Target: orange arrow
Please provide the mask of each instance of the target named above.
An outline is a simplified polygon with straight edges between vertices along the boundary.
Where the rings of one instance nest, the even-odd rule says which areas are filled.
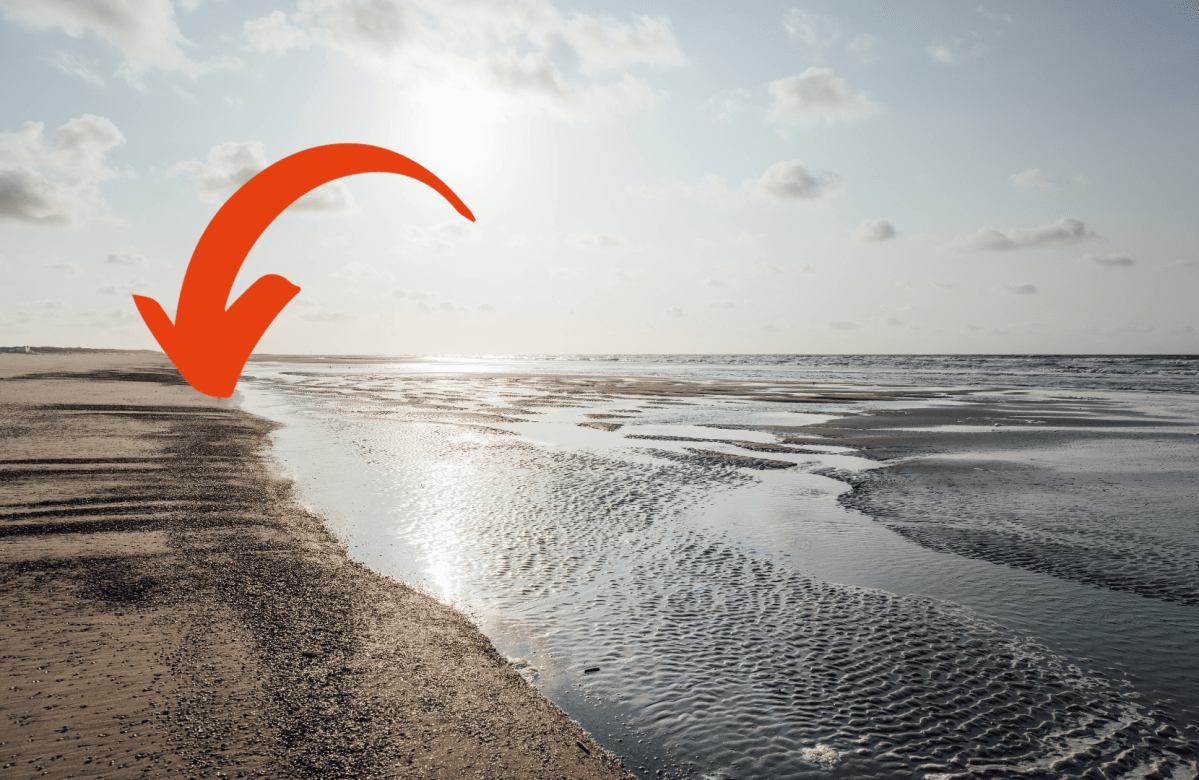
[[[242,368],[265,330],[300,289],[274,273],[260,278],[225,310],[238,271],[255,242],[276,217],[297,199],[319,186],[339,178],[368,172],[389,172],[411,177],[435,189],[469,220],[475,221],[473,214],[448,186],[421,165],[388,149],[364,144],[334,144],[311,148],[282,159],[257,174],[234,193],[211,220],[195,248],[183,281],[174,324],[154,299],[133,295],[139,312],[161,347],[192,387],[208,396],[231,397]]]

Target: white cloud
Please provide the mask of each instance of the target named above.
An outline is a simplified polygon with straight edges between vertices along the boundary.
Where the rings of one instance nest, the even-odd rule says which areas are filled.
[[[1082,261],[1088,263],[1104,267],[1129,267],[1135,265],[1135,259],[1129,256],[1123,255],[1103,255],[1087,254],[1082,257]]]
[[[713,308],[731,309],[736,308],[736,304],[730,300],[723,300],[725,301],[713,302],[709,303],[708,305]]]
[[[410,300],[421,301],[434,301],[440,297],[437,293],[420,291],[406,291],[396,289],[393,294],[396,298],[406,298]]]
[[[66,275],[72,276],[81,274],[81,269],[77,264],[55,258],[42,260],[38,266]]]
[[[1167,264],[1166,268],[1192,268],[1199,267],[1199,261],[1191,260],[1179,260]]]
[[[1033,168],[1022,172],[1009,176],[1009,180],[1012,186],[1023,188],[1052,187],[1058,184],[1057,180],[1049,177],[1044,174],[1037,168]]]
[[[140,278],[136,278],[125,284],[110,284],[97,289],[97,293],[102,294],[128,296],[136,292],[145,290],[150,286],[148,282]]]
[[[566,240],[570,243],[591,248],[606,250],[624,248],[628,243],[626,239],[604,232],[594,233],[574,233],[566,235]]]
[[[490,304],[486,303],[482,303],[477,307],[478,311],[488,313],[495,312],[496,308]]]
[[[742,88],[734,88],[714,95],[707,100],[703,107],[718,121],[728,122],[744,111],[749,107],[750,92]]]
[[[309,46],[313,41],[307,31],[290,23],[282,11],[277,10],[260,19],[244,21],[243,34],[252,48],[259,52],[281,55],[291,49]]]
[[[358,315],[351,312],[329,308],[310,300],[302,299],[294,302],[291,307],[302,319],[313,322],[332,323],[347,323],[358,319]]]
[[[931,42],[925,51],[931,61],[938,64],[949,65],[956,65],[967,59],[979,57],[989,51],[989,47],[980,41],[969,45],[961,39],[955,39],[949,43],[941,42]]]
[[[120,51],[125,60],[118,72],[135,85],[144,71],[151,69],[179,71],[191,76],[196,76],[215,67],[231,67],[238,63],[228,60],[204,64],[189,59],[183,50],[188,43],[179,30],[170,0],[0,0],[0,6],[9,17],[36,28],[57,28],[76,39],[89,33],[104,40]]]
[[[855,329],[859,326],[857,323],[848,321],[833,321],[828,323],[828,327],[834,330],[850,330]]]
[[[885,324],[895,327],[901,327],[905,326],[905,323],[897,318],[892,317],[885,320]]]
[[[723,282],[718,279],[709,277],[701,280],[701,284],[705,286],[718,287],[723,286]]]
[[[653,108],[661,96],[642,81],[628,74],[615,84],[607,85],[594,84],[581,86],[569,83],[545,53],[531,52],[521,56],[510,50],[493,56],[487,61],[487,74],[492,85],[499,88],[510,100],[516,101],[514,109],[548,114],[567,121],[577,121],[614,113]]]
[[[833,45],[840,36],[840,25],[833,19],[806,12],[798,8],[792,8],[783,18],[783,26],[790,38],[797,41],[816,53]]]
[[[993,12],[981,5],[976,8],[976,10],[979,15],[990,21],[1002,21],[1008,24],[1013,24],[1013,19],[1009,14],[1005,13]]]
[[[52,56],[44,60],[63,73],[80,79],[96,86],[103,86],[105,82],[103,78],[79,58],[73,54],[59,50],[55,50]]]
[[[214,203],[223,201],[269,165],[262,143],[257,141],[242,142],[226,142],[210,149],[207,155],[207,162],[192,160],[181,161],[172,168],[172,172],[183,172],[191,177],[195,193],[203,202]],[[357,206],[345,182],[339,180],[328,183],[304,195],[290,206],[288,210],[313,215],[343,214],[356,211]]]
[[[950,245],[954,250],[971,252],[994,251],[1006,251],[1075,245],[1086,241],[1101,240],[1097,234],[1087,229],[1083,221],[1073,218],[1064,218],[1052,225],[1042,226],[1029,229],[1014,229],[1002,230],[992,227],[983,228],[970,235],[956,239]]]
[[[563,32],[563,38],[573,46],[578,56],[581,70],[585,73],[600,71],[637,63],[671,66],[682,66],[686,60],[674,35],[670,19],[663,17],[636,16],[632,25],[609,19],[601,19],[580,14],[573,17]]]
[[[1035,294],[1038,292],[1038,288],[1032,284],[1009,284],[1004,285],[1004,289],[1014,294],[1025,295]]]
[[[414,225],[404,225],[401,231],[405,241],[434,254],[448,254],[453,252],[457,243],[473,239],[475,235],[474,228],[471,223],[459,219],[438,223],[425,228]]]
[[[664,312],[664,316],[668,318],[672,318],[677,319],[684,317],[684,312],[681,308],[677,307],[673,307],[668,309]]]
[[[147,264],[147,258],[136,250],[134,246],[125,246],[115,252],[108,255],[102,262],[106,264],[112,264],[134,266],[141,266]]]
[[[846,47],[847,51],[856,55],[860,63],[867,64],[877,61],[877,57],[873,53],[875,46],[882,40],[877,36],[866,34],[859,34],[849,41]]]
[[[767,196],[780,202],[795,202],[816,200],[839,192],[844,189],[844,178],[835,173],[817,174],[810,172],[802,162],[797,160],[778,162],[769,167],[755,184]]]
[[[94,183],[117,174],[102,163],[107,152],[124,141],[124,137],[108,118],[85,114],[63,124],[53,133],[56,143],[51,144],[43,133],[44,124],[30,121],[15,132],[0,133],[0,221],[13,221],[52,226],[77,226],[104,208]]]
[[[855,120],[881,111],[882,107],[862,92],[855,93],[846,81],[837,77],[827,68],[810,68],[797,75],[770,82],[768,89],[773,97],[773,103],[768,112],[768,121],[788,125],[804,125],[820,122],[830,123]]]
[[[867,220],[861,223],[858,230],[858,239],[865,242],[879,242],[895,238],[897,234],[893,225],[890,220],[881,218]]]
[[[589,74],[637,63],[679,65],[685,61],[667,17],[635,16],[630,23],[578,14],[565,21],[548,0],[489,3],[470,0],[311,0],[289,15],[280,10],[244,23],[243,36],[254,50],[280,55],[294,48],[317,46],[342,54],[359,65],[404,84],[408,93],[441,92],[450,87],[472,93],[472,103],[500,114],[541,113],[572,122],[610,113],[651,108],[660,97],[655,90],[627,73],[611,84],[568,82],[550,56],[555,45],[572,47],[582,72]]]

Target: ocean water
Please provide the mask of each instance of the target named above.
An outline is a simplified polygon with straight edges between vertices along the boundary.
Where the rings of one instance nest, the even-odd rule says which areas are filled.
[[[466,611],[530,681],[640,776],[735,778],[1096,776],[1199,777],[1199,600],[1199,472],[1199,358],[1184,356],[668,356],[447,356],[371,364],[259,362],[248,366],[235,399],[246,410],[281,422],[272,456],[359,559]],[[918,491],[913,501],[848,491],[888,465],[833,441],[820,445],[796,430],[849,414],[958,409],[1018,401],[1032,414],[1043,408],[1077,416],[1069,428],[1014,447],[1012,437],[964,436],[969,445],[903,456],[963,464],[972,479]],[[903,397],[804,402],[814,388],[826,395],[892,391]],[[974,430],[967,419],[935,426],[949,433]],[[1016,467],[1031,489],[1004,487]]]

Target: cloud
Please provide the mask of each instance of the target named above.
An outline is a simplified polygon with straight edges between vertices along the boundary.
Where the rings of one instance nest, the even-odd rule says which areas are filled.
[[[1035,294],[1038,292],[1038,288],[1032,284],[1009,284],[1004,285],[1004,289],[1014,294],[1025,295]]]
[[[730,300],[725,300],[717,302],[710,302],[708,305],[713,308],[730,309],[736,308],[736,304]]]
[[[358,315],[351,312],[328,308],[310,300],[297,300],[292,304],[292,308],[299,314],[300,318],[310,322],[333,323],[347,323],[358,319]]]
[[[1130,267],[1136,264],[1135,259],[1129,256],[1123,255],[1102,255],[1086,254],[1080,259],[1084,262],[1103,267]]]
[[[243,23],[243,38],[258,52],[280,55],[296,48],[317,46],[333,51],[384,77],[401,82],[410,94],[454,88],[466,90],[477,98],[474,102],[501,114],[539,113],[573,122],[611,113],[651,108],[661,96],[642,81],[626,73],[614,83],[571,83],[550,56],[571,49],[582,73],[589,74],[635,64],[681,65],[685,60],[667,17],[633,16],[630,23],[578,14],[565,20],[548,0],[490,3],[465,0],[322,0],[302,3],[290,16],[280,10]]]
[[[65,74],[77,78],[96,86],[101,86],[105,85],[105,80],[75,55],[59,50],[55,50],[52,56],[43,60]]]
[[[743,206],[748,197],[763,195],[779,202],[799,202],[816,200],[843,192],[846,180],[838,174],[829,172],[821,173],[812,172],[800,160],[789,160],[773,164],[758,179],[747,179],[738,187],[731,187],[723,176],[707,173],[698,183],[689,184],[670,177],[662,177],[657,185],[639,185],[626,187],[626,191],[636,197],[655,200],[667,200],[679,198],[712,204],[725,208]]]
[[[193,77],[217,67],[234,67],[240,64],[229,59],[203,63],[190,59],[183,51],[189,44],[178,29],[171,0],[0,0],[0,8],[11,18],[35,28],[58,28],[74,39],[89,34],[95,35],[117,49],[125,59],[117,73],[136,85],[142,73],[150,69],[179,71]]]
[[[904,322],[896,318],[891,317],[885,320],[885,324],[895,327],[899,327],[906,326]]]
[[[81,274],[81,269],[77,264],[57,259],[47,259],[40,262],[38,266],[66,275],[72,276]]]
[[[568,242],[576,245],[603,250],[620,249],[628,245],[628,241],[622,238],[608,233],[599,232],[597,233],[576,233],[568,234],[566,238]]]
[[[741,88],[733,88],[714,95],[705,102],[704,107],[712,116],[716,120],[722,122],[728,122],[744,111],[749,107],[750,94],[748,90]]]
[[[439,294],[432,292],[409,291],[397,290],[392,294],[396,297],[416,301],[418,310],[423,313],[435,313],[439,311],[448,314],[461,314],[470,311],[467,307],[457,305],[447,300],[442,300]],[[483,304],[478,307],[478,311],[491,312],[496,310],[488,304]]]
[[[457,243],[471,239],[475,236],[473,224],[460,219],[435,224],[425,228],[414,225],[404,225],[401,231],[405,241],[434,254],[449,254],[453,252]]]
[[[1023,188],[1051,187],[1056,186],[1058,182],[1044,174],[1038,168],[1034,168],[1009,176],[1009,180],[1013,186]]]
[[[701,280],[701,284],[708,286],[715,287],[719,287],[723,286],[723,282],[718,279],[709,277]]]
[[[188,160],[177,163],[170,171],[185,173],[191,177],[195,193],[203,202],[214,203],[221,202],[269,165],[262,143],[257,141],[237,142],[230,141],[211,148],[207,155],[207,162]],[[357,206],[346,184],[341,181],[333,181],[307,193],[290,206],[287,210],[312,215],[346,214],[357,210]]]
[[[417,291],[406,291],[398,289],[393,292],[394,297],[420,301],[432,301],[439,297],[437,293]]]
[[[478,311],[488,313],[495,312],[496,308],[490,304],[486,303],[482,303],[477,307]]]
[[[306,30],[289,23],[284,12],[277,10],[259,19],[245,21],[243,25],[243,35],[251,47],[261,53],[269,53],[281,55],[294,48],[302,48],[313,44],[313,39]]]
[[[106,264],[112,264],[134,266],[141,266],[147,264],[147,258],[138,252],[134,246],[125,246],[115,252],[108,255],[102,262]]]
[[[782,24],[790,38],[802,44],[817,53],[833,45],[840,36],[840,25],[833,19],[806,12],[798,8],[792,8],[783,18]]]
[[[877,61],[877,57],[873,54],[874,47],[882,40],[877,36],[866,34],[859,34],[849,41],[846,47],[847,51],[856,55],[861,64],[868,64]]]
[[[569,83],[546,54],[534,51],[521,56],[510,50],[493,56],[487,61],[487,75],[491,84],[517,103],[521,110],[547,114],[568,121],[579,121],[597,116],[653,108],[661,96],[642,81],[628,74],[614,84],[581,86]]]
[[[978,42],[968,46],[962,39],[954,39],[951,43],[937,42],[930,43],[925,51],[932,63],[947,65],[956,65],[967,59],[979,57],[989,51],[989,47],[984,43]]]
[[[126,284],[109,284],[97,289],[96,293],[111,295],[128,296],[134,293],[148,289],[150,285],[147,281],[139,278],[135,278]]]
[[[768,197],[781,202],[796,202],[817,200],[828,195],[835,194],[844,189],[844,178],[837,174],[817,174],[810,172],[802,162],[797,160],[778,162],[769,167],[755,184]]]
[[[864,242],[879,242],[895,238],[897,234],[893,225],[889,220],[880,218],[867,220],[861,223],[858,230],[858,239]]]
[[[1179,260],[1167,264],[1166,268],[1190,268],[1199,267],[1199,261],[1191,260]]]
[[[768,120],[774,123],[788,125],[806,125],[818,122],[831,123],[839,121],[852,121],[881,111],[882,107],[862,92],[855,93],[846,81],[837,77],[827,68],[810,68],[797,75],[770,82],[768,90],[774,99],[768,113]]]
[[[576,51],[582,72],[587,73],[639,63],[669,66],[682,66],[686,60],[674,35],[670,19],[663,17],[635,16],[632,26],[610,19],[600,19],[580,14],[573,17],[563,32],[563,37]]]
[[[54,131],[54,144],[43,134],[44,124],[36,122],[25,123],[19,131],[0,133],[0,221],[12,221],[45,226],[77,226],[104,209],[94,182],[115,176],[116,172],[103,165],[105,154],[126,139],[108,118],[86,114],[65,123]]]
[[[1006,13],[993,12],[981,5],[976,8],[976,10],[979,15],[990,21],[1003,21],[1009,24],[1014,24],[1012,17]]]
[[[847,321],[832,321],[827,324],[830,329],[844,331],[858,328],[858,323]]]
[[[992,227],[983,228],[970,235],[956,239],[950,243],[951,248],[964,252],[1006,251],[1075,245],[1087,241],[1101,240],[1097,234],[1086,229],[1084,222],[1074,218],[1062,218],[1056,224],[1027,229],[1016,229],[1002,230]]]
[[[678,319],[684,317],[684,310],[678,307],[673,307],[668,309],[664,312],[664,316],[668,318]]]

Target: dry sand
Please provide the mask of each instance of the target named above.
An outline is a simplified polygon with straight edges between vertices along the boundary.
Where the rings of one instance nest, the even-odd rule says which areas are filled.
[[[271,473],[263,454],[273,424],[193,391],[163,357],[152,353],[0,355],[0,608],[4,632],[0,636],[0,778],[266,777],[279,778],[624,778],[630,776],[568,717],[529,686],[467,619],[450,608],[353,563],[322,521],[298,505],[291,484]]]

